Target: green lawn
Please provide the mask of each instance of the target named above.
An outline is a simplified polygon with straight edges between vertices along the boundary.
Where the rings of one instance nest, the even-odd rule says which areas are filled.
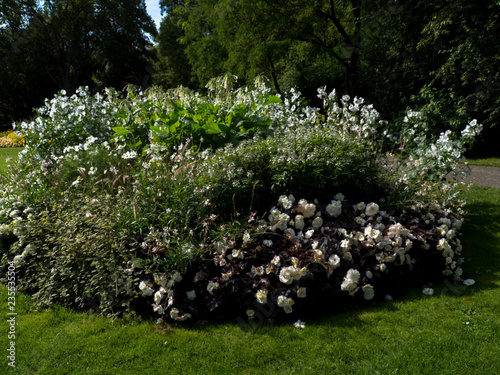
[[[471,159],[467,159],[468,163],[472,165],[483,166],[500,167],[500,158],[488,158],[482,159],[478,158],[475,158]]]
[[[497,374],[500,370],[500,258],[500,189],[474,186],[469,191],[468,215],[462,231],[466,261],[464,276],[477,280],[472,287],[451,283],[434,286],[434,296],[424,296],[419,289],[410,292],[405,298],[386,302],[368,309],[347,311],[341,314],[307,322],[305,329],[294,328],[292,323],[277,325],[266,323],[252,329],[233,323],[220,324],[158,325],[150,321],[115,319],[87,315],[56,306],[49,310],[37,311],[30,298],[17,293],[16,308],[16,369],[7,369],[6,349],[11,345],[7,337],[8,323],[7,288],[0,287],[0,314],[3,318],[0,345],[4,350],[0,365],[0,373],[26,374],[296,374]]]

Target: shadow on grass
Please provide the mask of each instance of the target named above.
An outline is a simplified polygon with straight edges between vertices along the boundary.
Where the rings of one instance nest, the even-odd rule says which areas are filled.
[[[499,288],[498,284],[500,272],[500,189],[487,187],[473,186],[471,189],[473,193],[466,207],[467,214],[464,221],[462,241],[464,249],[463,254],[465,258],[464,270],[466,275],[482,281],[481,288]]]

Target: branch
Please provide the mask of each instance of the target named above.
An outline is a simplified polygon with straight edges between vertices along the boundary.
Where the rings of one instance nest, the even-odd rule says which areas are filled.
[[[349,36],[343,27],[341,23],[335,14],[335,9],[334,0],[330,0],[331,15],[321,10],[319,10],[319,14],[328,19],[332,21],[335,26],[344,39],[349,39]]]

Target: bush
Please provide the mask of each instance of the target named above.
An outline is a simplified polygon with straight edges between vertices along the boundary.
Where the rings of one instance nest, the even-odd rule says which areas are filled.
[[[0,148],[15,147],[23,147],[25,144],[25,137],[22,135],[17,135],[11,130],[1,133],[0,134]]]
[[[319,96],[325,100],[325,114],[304,105],[298,92],[290,91],[277,100],[260,80],[252,87],[230,90],[223,79],[212,82],[207,98],[182,88],[165,93],[156,88],[143,93],[130,90],[125,96],[109,91],[106,97],[92,96],[84,89],[70,99],[62,93],[46,103],[33,122],[20,124],[28,142],[21,158],[0,178],[0,236],[4,247],[0,264],[3,271],[13,258],[17,265],[21,289],[33,295],[44,305],[56,302],[109,314],[137,312],[146,315],[154,312],[178,321],[194,315],[200,318],[250,316],[265,305],[274,312],[267,317],[280,318],[316,305],[321,312],[350,301],[366,302],[396,292],[401,285],[420,284],[443,277],[461,278],[460,244],[457,237],[463,211],[456,192],[457,183],[443,181],[444,173],[460,159],[463,144],[477,134],[478,127],[471,123],[460,137],[447,133],[435,139],[412,139],[410,120],[402,131],[406,149],[383,154],[392,131],[388,124],[380,120],[377,112],[359,98],[337,97],[320,89]],[[458,155],[448,148],[457,144]],[[350,204],[338,192],[346,193]],[[208,131],[217,124],[217,132]]]
[[[135,276],[132,264],[135,255],[123,245],[126,234],[117,227],[119,204],[108,196],[95,195],[53,205],[45,211],[34,213],[30,209],[16,213],[13,231],[17,232],[18,241],[13,244],[6,256],[13,259],[17,265],[18,289],[31,295],[44,307],[56,302],[79,309],[91,308],[102,313],[118,313],[122,311],[132,311],[133,301],[136,294],[134,288]]]
[[[159,275],[143,280],[139,287],[144,296],[153,296],[153,309],[161,315],[166,315],[175,320],[183,320],[192,317],[210,319],[239,317],[244,320],[271,319],[298,312],[300,316],[327,313],[348,302],[346,296],[354,297],[353,303],[384,299],[388,295],[398,295],[411,286],[422,287],[445,276],[461,277],[463,260],[458,232],[462,224],[460,216],[442,209],[438,204],[418,205],[396,217],[380,210],[379,204],[360,202],[354,205],[348,203],[341,194],[336,194],[336,199],[325,205],[310,203],[304,200],[295,201],[293,196],[281,196],[277,207],[273,208],[268,217],[258,221],[251,216],[245,234],[235,240],[225,238],[213,244],[205,262],[199,263],[182,274],[177,273],[169,277]]]

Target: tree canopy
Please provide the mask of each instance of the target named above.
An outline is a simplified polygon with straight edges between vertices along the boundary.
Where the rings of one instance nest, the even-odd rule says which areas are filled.
[[[151,42],[149,35],[154,37],[157,32],[151,17],[147,14],[144,0],[45,0],[41,6],[38,1],[28,0],[17,1],[7,0],[2,3],[0,21],[2,25],[0,29],[0,79],[2,83],[0,90],[0,121],[6,121],[21,116],[29,116],[32,107],[40,104],[45,97],[51,97],[58,89],[63,89],[69,94],[73,93],[78,86],[87,85],[97,89],[107,86],[124,86],[128,83],[140,85],[147,74],[146,70]]]

